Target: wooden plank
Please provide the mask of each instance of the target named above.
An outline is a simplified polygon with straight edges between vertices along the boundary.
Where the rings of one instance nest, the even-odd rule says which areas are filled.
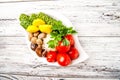
[[[58,67],[47,65],[43,63],[40,63],[35,57],[34,59],[31,53],[30,53],[24,40],[18,41],[20,39],[24,39],[24,36],[23,38],[19,37],[9,37],[11,38],[3,37],[8,40],[6,42],[3,38],[3,42],[1,39],[0,46],[0,73],[3,74],[11,74],[29,76],[49,77],[71,77],[78,78],[76,77],[97,78],[120,78],[120,68],[118,64],[120,64],[120,54],[119,56],[120,50],[120,44],[117,43],[120,43],[120,38],[118,37],[81,37],[79,38],[82,45],[84,49],[88,54],[91,57],[86,61],[84,62],[73,66],[67,67]],[[14,65],[14,69],[13,67]],[[14,43],[15,42],[17,43]]]
[[[7,79],[14,80],[120,80],[118,79],[106,79],[92,78],[63,78],[65,79],[61,78],[56,78],[48,77],[50,78],[46,77],[42,77],[28,76],[14,75],[4,74],[0,74],[0,79],[5,80],[9,80]]]
[[[66,2],[67,1],[55,1],[57,2],[51,1],[43,1],[39,3],[39,2],[20,3],[10,3],[0,4],[0,10],[2,11],[0,14],[0,36],[25,36],[21,33],[23,33],[23,31],[19,24],[18,18],[19,18],[20,13],[27,12],[32,12],[42,10],[56,10],[63,13],[63,15],[64,15],[70,19],[70,20],[76,28],[76,29],[78,32],[79,36],[120,36],[120,21],[119,10],[120,2],[117,0],[111,1],[113,0],[102,1],[104,0],[98,1],[98,0],[93,2],[87,1],[80,0],[82,1],[77,0],[73,2],[72,1],[66,3]],[[65,3],[67,4],[65,6],[63,3]],[[69,4],[72,3],[74,4]],[[7,11],[10,10],[12,11]],[[113,4],[114,2],[114,6]],[[9,12],[9,16],[8,14]],[[30,6],[32,7],[29,7]]]
[[[15,63],[10,63],[6,62],[8,63],[6,64],[2,62],[1,61],[0,65],[2,65],[4,66],[1,66],[0,73],[2,74],[17,75],[28,76],[43,77],[55,77],[70,78],[113,78],[111,79],[116,78],[120,78],[120,73],[117,69],[116,72],[114,69],[116,68],[110,69],[109,68],[102,66],[87,66],[83,64],[79,65],[81,66],[67,67],[59,67],[49,66],[45,66],[40,64],[34,65],[36,64],[32,65],[24,64],[17,63],[19,64]],[[14,65],[14,69],[13,67]]]
[[[120,26],[119,28],[120,24],[120,23],[113,24],[101,23],[76,23],[75,21],[74,25],[76,29],[78,32],[78,36],[120,36]],[[0,36],[25,36],[24,32],[25,33],[24,29],[20,26],[18,21],[14,20],[10,21],[9,20],[5,21],[0,21]]]

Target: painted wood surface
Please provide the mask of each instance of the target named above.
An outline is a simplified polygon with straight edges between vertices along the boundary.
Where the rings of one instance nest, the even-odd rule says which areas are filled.
[[[0,13],[0,74],[1,76],[5,76],[9,78],[14,78],[10,76],[14,76],[21,80],[34,79],[38,80],[43,78],[43,80],[46,79],[50,80],[51,77],[58,78],[98,78],[96,79],[105,78],[103,79],[110,78],[120,78],[120,25],[120,0],[68,0],[53,0],[55,1],[50,0],[52,1],[21,2],[16,2],[14,3],[10,2],[4,3],[0,3],[0,8],[1,12]],[[79,40],[83,48],[87,53],[90,57],[89,59],[84,62],[78,64],[73,66],[65,67],[57,67],[48,65],[41,63],[35,58],[33,58],[29,50],[25,41],[25,38],[24,31],[20,25],[18,20],[20,13],[39,11],[40,10],[53,10],[61,12],[64,15],[72,22],[78,32]]]

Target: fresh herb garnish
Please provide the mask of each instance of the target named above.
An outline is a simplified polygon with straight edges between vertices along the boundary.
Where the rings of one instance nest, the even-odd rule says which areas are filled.
[[[51,40],[49,41],[48,42],[48,47],[52,48],[56,48],[54,47],[58,46],[58,41],[56,40]]]
[[[74,31],[72,27],[67,27],[63,25],[61,21],[57,21],[54,23],[54,25],[52,25],[52,32],[50,34],[52,39],[53,38],[53,41],[52,41],[53,43],[52,44],[48,42],[48,44],[50,48],[55,48],[57,44],[57,46],[59,41],[63,40],[63,44],[66,45],[66,46],[69,45],[69,41],[67,39],[64,39],[64,36],[66,36],[67,34],[74,34],[74,33],[78,33],[75,30]],[[56,42],[56,44],[54,44],[54,40]],[[64,39],[64,40],[63,39]]]
[[[65,38],[63,41],[63,45],[67,46],[71,43],[68,41],[68,39]]]

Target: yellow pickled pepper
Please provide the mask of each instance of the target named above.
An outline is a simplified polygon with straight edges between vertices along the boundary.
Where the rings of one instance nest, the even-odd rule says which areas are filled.
[[[48,34],[52,31],[51,27],[53,26],[51,25],[40,25],[39,27],[40,31]]]
[[[36,26],[43,25],[46,23],[41,19],[35,19],[32,23],[32,25]]]
[[[39,31],[39,28],[37,26],[31,25],[29,27],[28,25],[27,31],[30,32],[35,32]]]

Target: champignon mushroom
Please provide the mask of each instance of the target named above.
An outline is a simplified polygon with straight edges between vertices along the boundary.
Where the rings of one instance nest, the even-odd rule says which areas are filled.
[[[43,43],[44,42],[40,39],[37,39],[36,42],[38,45]]]
[[[48,50],[43,49],[42,52],[42,56],[45,57],[46,57],[47,51]]]
[[[38,45],[38,47],[42,49],[42,45]]]
[[[33,51],[35,51],[35,49],[36,49],[38,45],[33,43],[32,42],[30,46]]]
[[[35,38],[36,37],[38,36],[40,32],[36,32],[33,34]]]
[[[32,43],[36,44],[37,37],[32,37],[31,40]]]
[[[35,51],[38,56],[41,57],[42,57],[42,52],[41,54],[42,50],[42,49],[38,47],[37,47]]]
[[[38,39],[41,39],[46,37],[46,34],[45,33],[41,33],[38,35]]]
[[[33,33],[30,33],[29,31],[28,36],[29,42],[33,36]]]

